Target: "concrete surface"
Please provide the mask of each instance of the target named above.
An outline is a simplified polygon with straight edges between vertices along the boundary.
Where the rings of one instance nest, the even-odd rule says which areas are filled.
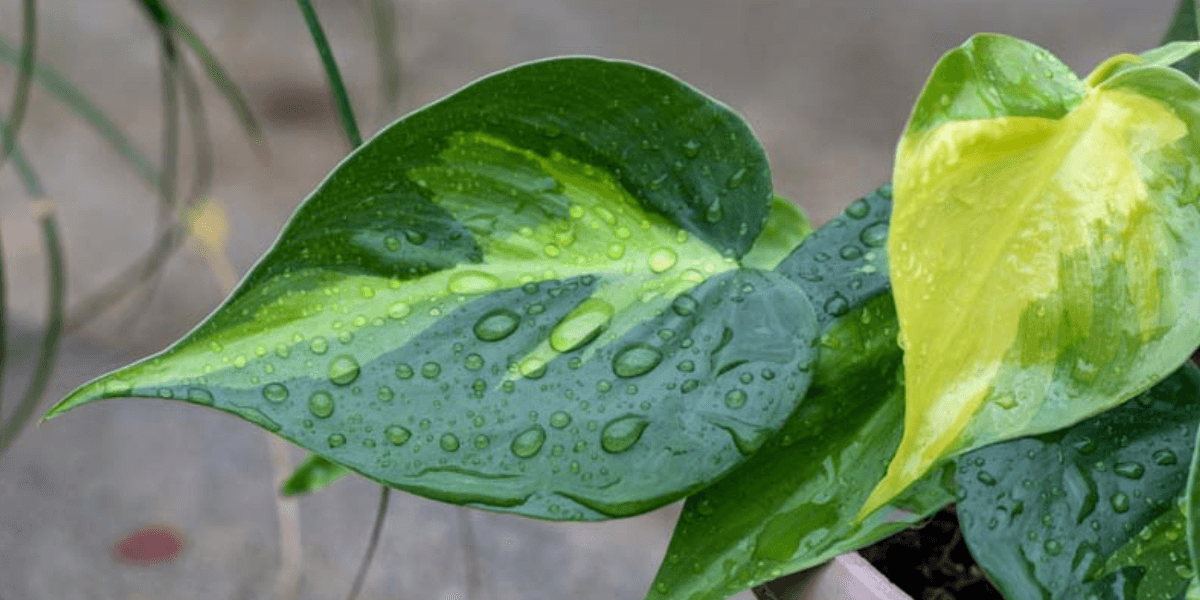
[[[381,109],[365,2],[317,1],[366,132],[494,70],[545,56],[581,53],[636,60],[671,71],[744,114],[769,151],[778,191],[796,200],[819,223],[889,178],[893,147],[920,87],[939,56],[977,30],[1010,33],[1042,44],[1084,73],[1109,54],[1154,46],[1172,13],[1176,0],[804,0],[396,0],[403,77],[399,111]],[[256,428],[226,416],[170,403],[114,400],[28,431],[0,461],[0,595],[6,600],[30,598],[260,598],[269,593],[278,559],[269,461],[263,436]],[[180,0],[177,5],[242,85],[266,129],[272,161],[259,163],[219,98],[206,97],[219,162],[212,196],[231,213],[231,263],[242,272],[266,249],[293,209],[345,152],[308,35],[291,2]],[[472,511],[479,587],[469,600],[519,598],[639,598],[654,575],[678,507],[635,519],[594,525],[560,525]],[[38,91],[22,141],[60,213],[74,300],[97,288],[150,246],[153,195],[109,149],[68,111]],[[148,154],[156,158],[160,121],[156,42],[131,1],[61,0],[41,3],[42,59],[59,68],[119,121]],[[188,330],[219,302],[222,295],[198,254],[186,251],[173,259],[153,297],[137,296],[67,342],[49,402],[76,384],[164,345]],[[362,598],[466,598],[465,548],[459,511],[399,493],[393,499],[382,551]],[[344,595],[362,550],[377,494],[374,485],[346,480],[302,503],[306,599]],[[0,171],[0,232],[14,318],[29,332],[42,316],[44,259],[23,192],[11,168]],[[150,568],[121,567],[111,560],[109,546],[133,526],[160,521],[180,527],[189,544],[178,561]],[[19,0],[0,0],[0,35],[16,40]],[[0,107],[7,107],[14,71],[0,66]],[[21,391],[8,384],[6,401]]]

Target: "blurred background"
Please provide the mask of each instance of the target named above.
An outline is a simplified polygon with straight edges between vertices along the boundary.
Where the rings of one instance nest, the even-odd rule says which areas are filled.
[[[796,201],[818,225],[890,178],[894,146],[917,94],[939,56],[977,31],[1008,33],[1044,46],[1083,75],[1108,55],[1157,46],[1175,9],[1176,0],[660,0],[395,0],[394,60],[399,64],[398,97],[384,97],[371,8],[366,0],[315,1],[348,86],[364,135],[493,71],[526,61],[563,54],[584,54],[637,61],[669,71],[743,114],[767,148],[778,192]],[[178,404],[118,399],[27,430],[0,459],[0,599],[33,598],[269,598],[280,562],[274,489],[266,441],[256,428],[234,418]],[[228,260],[238,277],[266,250],[291,212],[347,151],[316,53],[297,7],[288,1],[178,0],[171,5],[189,22],[240,86],[263,129],[267,153],[251,144],[211,82],[201,77],[215,154],[215,176],[207,198],[229,214]],[[678,506],[607,524],[553,524],[449,507],[394,493],[380,551],[361,597],[479,600],[510,598],[642,598],[666,547]],[[44,90],[35,87],[20,143],[57,209],[66,256],[69,301],[98,290],[152,246],[156,190],[132,172],[112,148]],[[136,3],[121,0],[59,0],[39,5],[39,60],[54,67],[95,101],[149,157],[158,157],[163,124],[158,39]],[[196,325],[224,296],[200,246],[190,245],[171,258],[152,294],[136,293],[66,339],[44,408],[75,385],[134,358],[157,351]],[[304,575],[300,599],[344,596],[362,553],[378,493],[373,484],[349,479],[300,502]],[[5,400],[19,393],[32,359],[29,352],[45,314],[46,261],[25,190],[11,165],[0,171],[0,222],[15,372],[5,379]],[[127,531],[147,523],[169,524],[184,534],[184,553],[169,563],[146,568],[115,563],[110,548]],[[0,0],[0,36],[14,44],[22,33],[20,0]],[[7,111],[17,69],[0,62],[0,110]],[[185,182],[191,172],[188,142],[179,158]]]

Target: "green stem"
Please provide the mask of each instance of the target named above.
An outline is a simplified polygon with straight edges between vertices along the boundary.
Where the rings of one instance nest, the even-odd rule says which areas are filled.
[[[22,50],[12,104],[8,118],[8,123],[3,132],[3,142],[0,148],[0,168],[1,170],[14,149],[27,109],[36,58],[37,35],[36,18],[36,0],[23,0]]]
[[[366,553],[357,573],[346,600],[356,600],[363,584],[370,565],[377,548],[386,514],[389,500],[390,488],[381,485],[381,494]]]
[[[352,149],[357,148],[363,143],[344,84],[330,47],[314,8],[309,0],[297,0],[297,4],[304,17],[325,70],[331,90],[332,95],[342,128]]]
[[[374,30],[377,59],[380,73],[381,106],[389,114],[395,111],[399,96],[401,84],[401,70],[396,42],[396,24],[395,7],[390,0],[371,0],[371,20]]]

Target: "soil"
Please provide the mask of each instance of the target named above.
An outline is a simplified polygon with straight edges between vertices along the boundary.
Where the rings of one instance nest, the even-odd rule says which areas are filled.
[[[951,504],[936,514],[921,528],[902,531],[871,546],[860,549],[859,553],[896,585],[916,600],[1003,600],[1003,596],[997,591],[970,554],[960,532],[955,505]]]

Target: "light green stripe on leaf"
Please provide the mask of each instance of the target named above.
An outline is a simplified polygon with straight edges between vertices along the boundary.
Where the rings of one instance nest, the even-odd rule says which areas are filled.
[[[930,108],[936,81],[931,81],[898,148],[894,178],[895,202],[889,248],[890,271],[905,348],[907,403],[904,438],[886,477],[874,493],[869,507],[896,494],[943,458],[995,441],[1064,427],[1128,399],[1176,369],[1200,341],[1200,178],[1200,86],[1167,67],[1140,66],[1123,70],[1106,62],[1080,99],[1063,115],[1035,114],[1000,103],[964,121],[955,96],[939,111]],[[935,73],[969,53],[985,73],[1000,69],[1010,75],[1003,80],[974,82],[996,95],[1046,97],[1060,89],[1058,79],[1037,78],[1043,67],[1055,73],[1057,61],[1032,49],[1028,62],[1013,62],[1009,53],[988,53],[995,36],[978,36],[943,59]],[[1009,41],[998,46],[1027,48],[1025,42]]]

